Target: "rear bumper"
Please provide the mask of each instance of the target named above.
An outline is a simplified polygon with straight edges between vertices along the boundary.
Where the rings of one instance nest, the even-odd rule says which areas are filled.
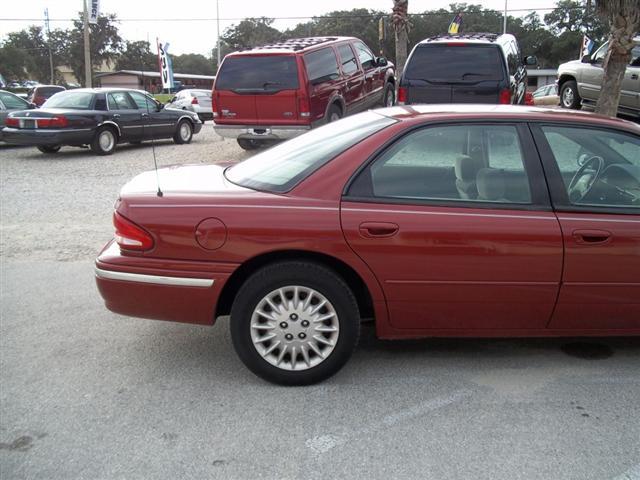
[[[187,261],[172,261],[142,257],[130,257],[122,255],[117,244],[111,241],[97,258],[95,264],[95,277],[98,290],[109,310],[122,315],[184,323],[210,325],[214,323],[217,300],[223,287],[231,273],[235,269],[235,265]]]
[[[10,144],[35,146],[46,145],[83,145],[91,142],[93,137],[93,129],[88,128],[84,129],[20,129],[5,127],[2,130],[3,141]]]
[[[221,125],[216,123],[214,127],[217,134],[226,138],[232,138],[270,140],[284,140],[296,137],[310,130],[310,126],[255,126],[233,125]]]

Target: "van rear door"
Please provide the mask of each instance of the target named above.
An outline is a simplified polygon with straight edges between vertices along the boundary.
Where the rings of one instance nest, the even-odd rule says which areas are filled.
[[[297,92],[299,85],[297,60],[294,54],[278,55],[241,55],[227,57],[222,64],[214,87],[215,103],[218,115],[216,122],[222,124],[286,125],[298,121],[297,100]]]
[[[407,103],[499,103],[501,90],[509,87],[505,61],[499,46],[494,44],[478,44],[466,42],[450,42],[419,45],[412,54],[404,74],[401,86],[407,88]]]

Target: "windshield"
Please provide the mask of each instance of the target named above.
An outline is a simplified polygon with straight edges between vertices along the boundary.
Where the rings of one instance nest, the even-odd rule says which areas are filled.
[[[235,92],[252,91],[275,91],[298,88],[298,72],[296,58],[290,55],[264,55],[262,56],[246,56],[230,57],[225,59],[218,74],[215,86],[216,90],[231,90]]]
[[[80,109],[87,110],[91,108],[93,97],[93,93],[87,92],[61,92],[49,98],[43,105],[42,108],[57,108]]]
[[[407,80],[423,80],[433,82],[458,82],[473,83],[486,80],[502,80],[505,76],[505,67],[503,57],[499,46],[467,44],[458,45],[438,44],[419,46],[412,55],[404,75]]]
[[[286,192],[306,177],[344,151],[376,132],[396,122],[394,119],[372,112],[365,112],[324,126],[276,146],[262,153],[256,155],[226,170],[225,175],[229,181],[245,187],[277,193]]]

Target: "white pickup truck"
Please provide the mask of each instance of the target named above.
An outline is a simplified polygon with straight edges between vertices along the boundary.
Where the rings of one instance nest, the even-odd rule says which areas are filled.
[[[560,105],[565,108],[578,109],[582,107],[594,107],[600,94],[603,77],[603,61],[608,48],[608,43],[604,43],[592,56],[586,55],[580,60],[571,61],[560,65],[558,71],[558,86],[560,98]],[[632,51],[632,58],[626,70],[622,86],[618,113],[640,118],[640,36],[634,38],[635,46]]]

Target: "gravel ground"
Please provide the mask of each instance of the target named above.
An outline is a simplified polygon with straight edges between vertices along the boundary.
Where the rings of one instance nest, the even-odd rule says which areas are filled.
[[[640,480],[640,339],[460,339],[387,342],[376,339],[371,324],[364,325],[361,343],[347,366],[329,381],[308,388],[283,388],[263,382],[245,369],[231,348],[228,319],[222,319],[214,328],[175,324],[117,316],[106,310],[94,284],[93,258],[112,234],[111,209],[120,187],[133,176],[154,166],[150,146],[121,146],[114,155],[100,158],[82,150],[65,148],[58,154],[45,156],[33,148],[0,147],[0,479],[145,479],[335,479]],[[157,148],[158,165],[241,160],[249,156],[232,141],[219,139],[208,124],[189,146],[161,142]]]

